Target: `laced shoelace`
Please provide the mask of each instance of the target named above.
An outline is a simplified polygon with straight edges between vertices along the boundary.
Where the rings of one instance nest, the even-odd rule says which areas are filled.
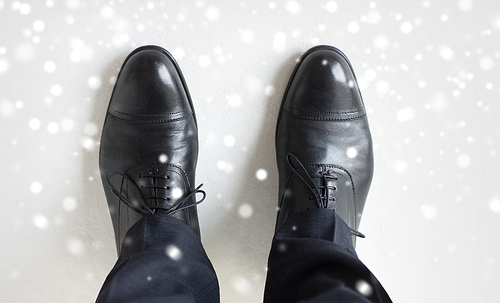
[[[335,197],[330,197],[329,193],[329,189],[333,189],[336,190],[336,187],[327,187],[326,177],[332,178],[336,181],[337,177],[329,176],[329,172],[324,171],[320,172],[322,176],[322,185],[318,186],[311,177],[302,163],[295,155],[291,153],[286,153],[286,159],[289,166],[292,170],[304,183],[308,188],[313,195],[313,199],[315,199],[317,203],[319,208],[327,208],[329,201],[335,201]],[[350,228],[351,233],[361,238],[365,238],[365,235],[356,230]]]
[[[155,207],[151,207],[147,205],[146,200],[154,199],[156,200],[161,199],[168,200],[169,198],[162,197],[154,195],[146,196],[143,197],[138,186],[128,175],[115,171],[110,171],[106,178],[108,183],[111,187],[112,191],[119,199],[122,202],[135,211],[144,215],[155,214],[157,210],[163,210],[167,214],[168,214],[198,205],[204,201],[206,197],[206,192],[200,189],[204,184],[201,184],[196,188],[181,199],[176,202],[173,206],[166,208],[157,206]],[[128,181],[128,184],[131,184],[134,191],[140,202],[140,206],[135,205],[128,197],[123,195],[110,181],[110,176],[115,174],[122,177],[121,187],[123,187],[124,181]],[[200,193],[204,196],[199,200],[192,204],[186,205],[184,204],[197,193]],[[139,175],[140,178],[159,178],[168,179],[168,176],[150,174],[148,175]],[[167,190],[171,188],[157,185],[148,185],[146,186],[141,186],[144,188],[163,189]]]

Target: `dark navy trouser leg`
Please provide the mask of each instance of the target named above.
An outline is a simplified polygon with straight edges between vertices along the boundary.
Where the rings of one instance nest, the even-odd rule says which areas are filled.
[[[117,262],[106,279],[95,303],[114,302],[140,303],[169,302],[177,303],[192,302],[219,302],[219,287],[215,271],[203,248],[200,240],[192,230],[186,224],[171,216],[162,214],[147,215],[131,227],[127,233],[123,243],[121,253]]]
[[[332,209],[312,209],[291,215],[274,236],[268,262],[268,271],[264,296],[264,303],[275,303],[308,302],[312,303],[327,302],[354,303],[375,302],[392,302],[388,295],[376,278],[358,258],[353,247],[349,227]]]
[[[268,264],[268,273],[264,298],[264,303],[281,302],[385,302],[391,302],[386,292],[370,271],[359,261],[352,245],[349,228],[334,211],[326,209],[315,209],[292,215],[274,237]],[[168,215],[145,216],[127,232],[120,257],[105,282],[97,299],[97,303],[108,302],[127,302],[131,303],[148,302],[219,302],[219,288],[215,272],[198,238],[186,224]]]

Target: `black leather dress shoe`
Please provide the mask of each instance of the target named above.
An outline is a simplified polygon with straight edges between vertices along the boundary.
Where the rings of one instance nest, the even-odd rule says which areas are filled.
[[[172,56],[163,48],[156,46],[143,46],[133,51],[126,59],[117,78],[108,109],[102,132],[99,163],[102,180],[113,223],[118,253],[127,230],[143,216],[158,213],[167,213],[183,221],[191,227],[198,236],[200,234],[197,215],[195,196],[197,192],[205,193],[194,186],[198,151],[198,142],[197,125],[194,110],[187,86],[180,69]]]
[[[296,65],[284,95],[277,123],[276,140],[277,160],[279,172],[279,210],[276,229],[279,229],[290,215],[311,208],[323,207],[335,210],[351,229],[353,236],[353,244],[355,244],[355,236],[364,236],[357,231],[373,175],[373,153],[371,136],[363,102],[353,70],[346,56],[339,50],[330,46],[316,46],[307,51]]]

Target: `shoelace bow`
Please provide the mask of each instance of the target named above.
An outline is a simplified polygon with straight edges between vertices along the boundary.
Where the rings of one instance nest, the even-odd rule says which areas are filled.
[[[319,208],[327,208],[329,200],[335,201],[334,197],[330,198],[329,193],[329,189],[326,184],[326,178],[328,173],[323,172],[322,175],[324,185],[318,186],[316,184],[311,177],[300,160],[292,153],[286,154],[286,159],[289,166],[292,170],[304,183],[308,188],[313,195],[317,203]],[[365,238],[365,235],[356,230],[350,228],[351,233],[361,238]],[[336,177],[330,176],[330,177],[336,180]]]
[[[154,200],[161,199],[167,200],[168,198],[152,195],[143,197],[138,186],[128,175],[115,171],[110,171],[107,175],[106,179],[114,194],[118,197],[120,201],[124,203],[129,207],[139,213],[144,215],[153,214],[158,210],[164,210],[166,214],[170,214],[174,212],[198,205],[204,201],[206,197],[206,192],[200,189],[204,184],[201,184],[183,198],[177,201],[173,206],[168,208],[160,207],[152,207],[148,206],[145,200],[156,199]],[[123,195],[111,182],[109,178],[115,174],[122,177],[121,187],[123,187],[123,182],[126,180],[131,185],[140,201],[142,207],[136,206],[128,197]],[[204,197],[192,204],[184,205],[190,198],[197,193],[202,193]],[[140,175],[139,178],[160,178],[167,179],[170,177],[159,175]],[[143,187],[168,190],[169,187],[154,185],[143,186]]]

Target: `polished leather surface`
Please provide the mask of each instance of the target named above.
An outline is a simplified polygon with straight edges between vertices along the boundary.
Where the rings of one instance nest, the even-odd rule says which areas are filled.
[[[126,59],[117,78],[108,109],[102,132],[99,161],[102,180],[113,223],[118,251],[127,230],[143,216],[121,201],[113,191],[111,185],[119,190],[122,195],[140,207],[136,202],[142,198],[150,207],[167,209],[193,190],[198,152],[198,142],[197,125],[193,107],[188,90],[179,67],[171,55],[159,46],[143,46],[133,51]],[[185,222],[199,235],[199,230],[196,206],[174,212],[171,215]],[[195,204],[194,197],[190,197],[186,204]],[[122,178],[120,174],[123,174],[129,178]],[[119,173],[107,176],[111,172]]]
[[[316,46],[306,52],[298,62],[288,84],[282,103],[277,124],[276,137],[277,160],[279,172],[279,208],[276,229],[279,229],[291,214],[310,208],[319,207],[306,183],[293,171],[292,167],[287,161],[287,155],[291,153],[299,160],[320,191],[319,193],[328,203],[327,207],[335,210],[351,229],[357,230],[373,175],[373,152],[371,136],[364,106],[354,73],[348,60],[342,52],[332,46]]]

